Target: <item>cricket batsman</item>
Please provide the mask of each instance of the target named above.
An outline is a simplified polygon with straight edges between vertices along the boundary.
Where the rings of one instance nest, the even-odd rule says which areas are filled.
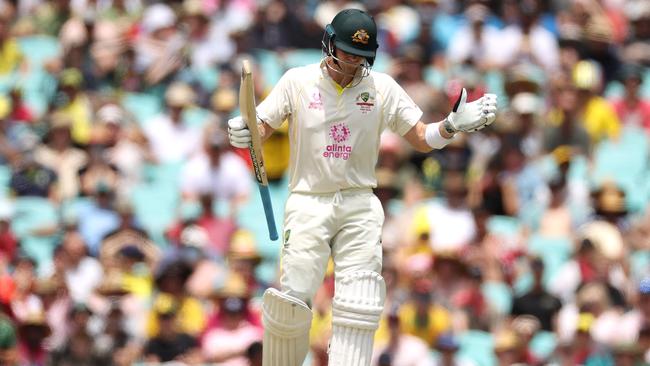
[[[381,275],[382,259],[381,236],[384,214],[380,202],[372,190],[376,185],[375,173],[381,132],[388,128],[404,137],[417,151],[426,152],[446,146],[457,132],[472,132],[491,124],[495,119],[497,96],[490,93],[473,102],[467,102],[467,93],[464,88],[450,114],[443,121],[427,124],[420,120],[423,113],[401,87],[388,75],[371,70],[378,46],[376,24],[371,16],[361,10],[347,9],[337,14],[325,30],[322,43],[324,58],[320,63],[294,68],[287,71],[265,100],[257,106],[258,126],[263,141],[288,118],[290,142],[290,194],[285,205],[284,230],[281,263],[280,289],[269,288],[263,295],[263,366],[301,366],[309,349],[309,332],[312,316],[309,304],[323,280],[330,255],[334,262],[335,285],[332,314],[332,332],[329,348],[329,366],[370,366],[374,335],[382,313],[385,296],[385,284]],[[228,121],[230,142],[234,147],[246,148],[251,140],[250,133],[240,116]]]

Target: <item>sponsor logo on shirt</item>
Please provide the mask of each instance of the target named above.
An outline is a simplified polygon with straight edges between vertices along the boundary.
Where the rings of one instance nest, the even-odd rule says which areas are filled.
[[[322,97],[319,90],[318,89],[314,89],[310,95],[310,99],[308,107],[310,109],[323,110],[323,104]]]
[[[323,152],[323,157],[337,159],[348,160],[352,151],[352,146],[345,143],[350,138],[350,129],[344,122],[340,122],[330,126],[329,136],[333,142],[333,143],[326,146]]]
[[[375,98],[371,96],[369,92],[361,92],[356,98],[356,102],[355,104],[360,107],[359,108],[363,115],[371,111],[375,104],[374,101]]]

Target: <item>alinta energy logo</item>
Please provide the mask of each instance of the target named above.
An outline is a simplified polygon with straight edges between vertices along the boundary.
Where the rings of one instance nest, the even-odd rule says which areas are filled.
[[[323,157],[328,158],[333,158],[337,159],[348,160],[352,151],[352,146],[344,143],[349,139],[351,133],[349,127],[345,123],[341,122],[335,124],[330,127],[329,136],[334,143],[327,145],[323,153]]]

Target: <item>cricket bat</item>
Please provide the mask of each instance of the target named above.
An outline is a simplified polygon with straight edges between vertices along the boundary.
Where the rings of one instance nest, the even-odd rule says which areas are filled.
[[[257,124],[256,106],[252,70],[249,60],[243,60],[241,76],[241,82],[239,96],[239,104],[241,116],[251,133],[252,140],[249,146],[249,150],[262,201],[267,223],[270,238],[273,242],[278,239],[278,235],[275,222],[268,186],[268,182],[262,154],[262,143]]]

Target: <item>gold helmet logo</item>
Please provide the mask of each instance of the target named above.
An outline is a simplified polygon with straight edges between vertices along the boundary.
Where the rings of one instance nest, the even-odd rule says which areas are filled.
[[[352,41],[357,43],[368,44],[369,39],[370,37],[365,29],[359,29],[354,33],[352,37]]]

